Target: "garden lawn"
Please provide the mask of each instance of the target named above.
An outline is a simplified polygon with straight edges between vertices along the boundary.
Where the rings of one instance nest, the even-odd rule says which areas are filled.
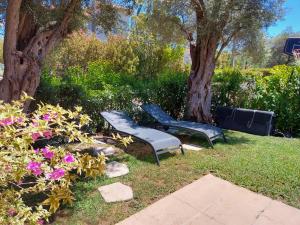
[[[228,139],[228,143],[217,142],[214,149],[204,148],[204,150],[199,152],[188,151],[183,157],[180,153],[161,155],[161,167],[156,166],[155,162],[151,153],[143,144],[133,144],[133,147],[129,148],[129,154],[123,153],[117,156],[115,160],[126,163],[129,167],[130,173],[123,177],[110,179],[106,177],[88,180],[79,181],[74,188],[76,201],[72,207],[61,210],[57,216],[55,224],[113,224],[124,219],[161,198],[200,178],[204,174],[210,173],[243,187],[281,201],[292,206],[300,208],[300,139],[288,139],[273,137],[265,137],[257,136],[235,132],[226,132]],[[99,186],[113,183],[119,181],[132,187],[134,192],[134,200],[127,202],[106,204],[97,189]]]

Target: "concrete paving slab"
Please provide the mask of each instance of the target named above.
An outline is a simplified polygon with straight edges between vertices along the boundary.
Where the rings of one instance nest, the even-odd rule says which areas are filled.
[[[183,144],[182,146],[184,150],[193,151],[200,151],[204,149],[200,147],[195,145],[187,144]]]
[[[286,205],[278,201],[273,200],[269,198],[253,192],[211,175],[207,175],[171,194],[132,216],[119,223],[119,225],[145,224],[166,225],[256,225],[300,225],[300,210]]]
[[[106,156],[109,157],[107,156],[112,156],[117,153],[117,151],[114,147],[108,146],[99,146],[101,147],[97,147],[93,149],[93,155],[98,155],[102,153]]]
[[[106,174],[109,178],[120,177],[118,176],[123,176],[129,173],[129,170],[126,164],[121,163],[114,161],[112,161],[106,165]]]
[[[282,224],[275,222],[272,220],[264,216],[260,216],[255,222],[253,225],[282,225]]]
[[[105,202],[115,202],[131,200],[133,197],[133,193],[132,188],[119,182],[111,184],[99,187],[98,189],[100,192]]]
[[[300,225],[300,216],[299,209],[294,208],[283,203],[278,201],[272,201],[270,205],[264,210],[263,215],[264,216],[273,222],[273,224],[288,225]]]
[[[224,225],[220,223],[206,215],[202,213],[200,213],[195,216],[195,217],[192,218],[187,222],[182,225],[208,225],[206,224],[213,225]]]
[[[172,196],[168,196],[163,199],[157,202],[153,205],[150,205],[147,209],[146,213],[138,214],[135,216],[129,218],[121,223],[119,224],[126,224],[130,225],[134,224],[147,225],[160,224],[167,225],[178,224],[183,224],[187,221],[194,215],[198,212],[195,209],[188,205],[178,200]]]

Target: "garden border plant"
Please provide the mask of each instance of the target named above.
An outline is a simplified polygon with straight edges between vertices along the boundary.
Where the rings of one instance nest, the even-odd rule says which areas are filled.
[[[66,110],[59,106],[40,104],[37,110],[27,115],[23,111],[23,106],[25,102],[32,99],[24,93],[20,101],[13,101],[11,104],[0,102],[0,174],[0,224],[43,224],[45,220],[59,208],[61,204],[71,204],[74,200],[73,194],[70,187],[78,175],[84,175],[90,177],[95,177],[103,174],[105,167],[105,156],[101,154],[97,157],[93,157],[86,153],[81,153],[69,148],[66,146],[52,146],[48,145],[34,149],[33,144],[37,141],[43,139],[50,139],[56,136],[61,136],[69,142],[80,142],[91,143],[93,140],[80,130],[89,123],[91,119],[86,115],[81,113],[81,107],[75,107],[75,111]]]

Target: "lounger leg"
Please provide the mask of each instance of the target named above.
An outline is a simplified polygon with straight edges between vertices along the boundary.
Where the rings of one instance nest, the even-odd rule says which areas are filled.
[[[160,161],[158,155],[155,153],[154,153],[157,165],[160,166]]]
[[[185,154],[184,151],[183,147],[184,146],[180,145],[180,149],[182,154],[184,155]]]
[[[112,133],[111,129],[111,125],[109,123],[108,128],[107,132],[108,130],[108,132],[109,137]]]
[[[214,148],[212,141],[208,138],[207,139],[212,149],[213,148]]]
[[[224,132],[223,135],[223,139],[225,143],[229,143],[228,142],[226,138]]]
[[[158,156],[154,148],[151,146],[155,159],[158,166],[160,166],[160,161]]]

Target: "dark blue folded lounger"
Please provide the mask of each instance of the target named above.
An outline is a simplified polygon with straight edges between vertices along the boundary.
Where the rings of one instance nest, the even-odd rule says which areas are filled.
[[[217,139],[218,138],[222,138],[226,143],[226,139],[222,129],[208,124],[204,124],[195,122],[185,121],[178,121],[174,119],[162,110],[158,105],[152,104],[146,104],[142,106],[142,109],[146,112],[161,124],[164,126],[168,127],[172,127],[178,129],[189,131],[193,133],[197,133],[205,137],[211,146],[212,148],[213,146],[213,140]]]
[[[130,118],[129,118],[127,114],[121,111],[111,111],[109,112],[101,112],[102,117],[114,128],[117,132],[132,136],[137,139],[141,141],[150,145],[153,151],[157,163],[159,166],[159,155],[168,152],[172,150],[180,149],[183,155],[184,153],[181,141],[177,138],[167,133],[153,129],[139,126]]]

